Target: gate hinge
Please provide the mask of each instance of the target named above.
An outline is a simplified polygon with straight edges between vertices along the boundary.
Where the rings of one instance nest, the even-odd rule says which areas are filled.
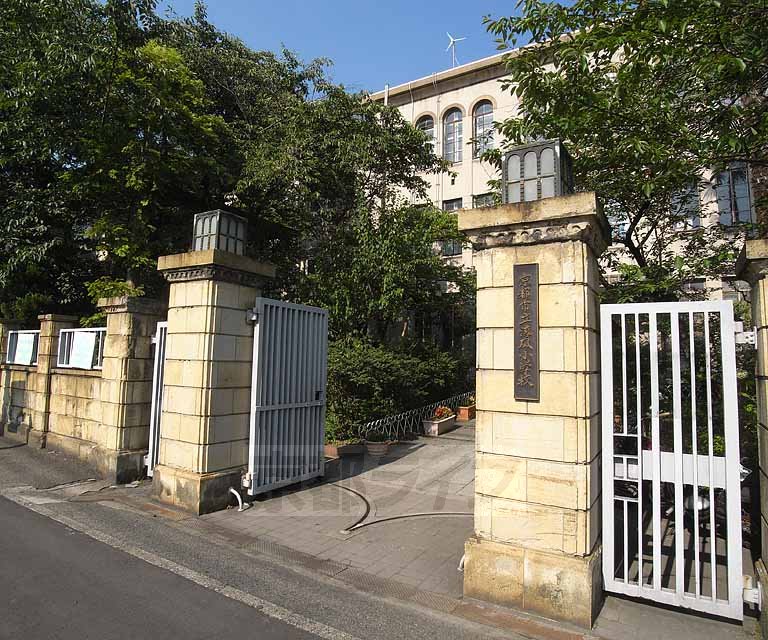
[[[756,346],[757,342],[757,328],[753,326],[751,330],[743,330],[743,322],[735,322],[735,340],[736,344],[743,344]]]
[[[250,488],[252,480],[252,476],[253,477],[251,473],[245,473],[242,477],[242,487],[246,488]]]
[[[757,581],[751,576],[743,576],[743,601],[748,604],[756,605],[759,611],[761,609],[762,597],[762,591],[761,582]]]
[[[255,308],[247,311],[247,322],[254,324],[258,324],[259,320],[259,311]]]

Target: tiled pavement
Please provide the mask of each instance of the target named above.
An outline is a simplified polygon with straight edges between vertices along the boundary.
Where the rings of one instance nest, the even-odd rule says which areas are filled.
[[[474,424],[468,423],[439,438],[422,438],[415,442],[395,445],[384,459],[378,460],[366,456],[336,460],[327,464],[324,482],[312,486],[281,492],[253,504],[252,508],[240,513],[232,509],[204,516],[205,521],[236,533],[276,543],[299,552],[352,567],[382,578],[387,578],[427,591],[458,597],[462,595],[462,575],[458,570],[465,541],[472,533],[474,450]]]
[[[671,638],[690,640],[746,640],[756,637],[756,619],[748,617],[741,626],[609,596],[591,633],[586,634],[534,619],[529,629],[529,617],[500,609],[477,606],[466,600],[462,605],[462,574],[458,569],[465,540],[471,535],[473,527],[474,424],[470,423],[438,438],[427,438],[394,447],[386,458],[379,461],[367,457],[328,463],[326,479],[320,484],[284,491],[257,502],[242,514],[233,509],[201,517],[206,527],[222,528],[242,540],[254,539],[254,549],[266,550],[276,543],[284,554],[287,547],[303,557],[317,559],[319,570],[335,576],[346,567],[347,581],[369,590],[397,597],[397,590],[372,580],[382,579],[388,584],[401,584],[402,596],[419,602],[420,593],[430,592],[452,600],[422,600],[422,604],[502,627],[530,637],[553,638],[602,638],[606,640],[664,640]]]

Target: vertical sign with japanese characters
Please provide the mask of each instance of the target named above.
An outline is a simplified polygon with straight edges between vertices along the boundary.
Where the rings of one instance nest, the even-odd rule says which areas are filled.
[[[538,264],[519,264],[514,266],[514,385],[514,400],[531,401],[540,401],[539,345],[538,286],[539,277]]]

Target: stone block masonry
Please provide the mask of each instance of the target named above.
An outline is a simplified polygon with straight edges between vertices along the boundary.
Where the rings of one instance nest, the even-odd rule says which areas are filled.
[[[749,282],[751,286],[752,322],[757,331],[757,362],[756,366],[757,428],[760,494],[760,518],[761,550],[764,555],[768,549],[768,279],[768,239],[753,239],[746,242],[737,261],[736,270],[738,277]],[[768,591],[766,585],[768,575],[762,555],[756,564],[756,570],[763,587],[762,594],[763,601],[761,609],[765,612],[768,605]],[[768,615],[762,614],[761,619],[762,638],[768,637]]]
[[[246,257],[215,250],[210,250],[160,257],[158,268],[170,283],[168,326],[159,463],[154,471],[153,490],[160,499],[196,513],[203,513],[226,507],[229,502],[228,487],[240,488],[242,473],[247,465],[253,332],[248,313],[254,306],[263,282],[274,276],[274,267],[256,262]]]
[[[602,602],[600,535],[600,393],[598,272],[597,258],[607,245],[608,226],[594,194],[582,193],[556,198],[459,213],[459,226],[473,243],[477,273],[477,416],[474,536],[466,543],[464,594],[493,602],[523,609],[590,628]],[[514,266],[538,264],[539,284],[537,289],[540,399],[536,401],[515,400]]]
[[[126,297],[100,300],[99,305],[108,316],[102,369],[86,370],[57,367],[60,330],[76,326],[77,318],[52,314],[40,316],[40,334],[37,365],[28,366],[5,364],[8,334],[7,322],[1,336],[3,354],[0,375],[3,397],[2,421],[5,434],[32,445],[66,451],[86,461],[107,477],[117,482],[128,482],[143,474],[143,458],[147,451],[152,378],[152,353],[151,340],[156,324],[164,314],[164,305],[152,300]]]

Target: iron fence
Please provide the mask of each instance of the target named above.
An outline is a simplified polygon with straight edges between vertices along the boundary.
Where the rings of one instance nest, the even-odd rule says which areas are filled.
[[[364,438],[366,433],[374,432],[385,435],[389,439],[394,440],[404,438],[411,434],[424,435],[423,420],[430,418],[438,406],[447,406],[455,412],[474,395],[474,391],[469,391],[425,406],[382,418],[358,426],[358,434]]]

